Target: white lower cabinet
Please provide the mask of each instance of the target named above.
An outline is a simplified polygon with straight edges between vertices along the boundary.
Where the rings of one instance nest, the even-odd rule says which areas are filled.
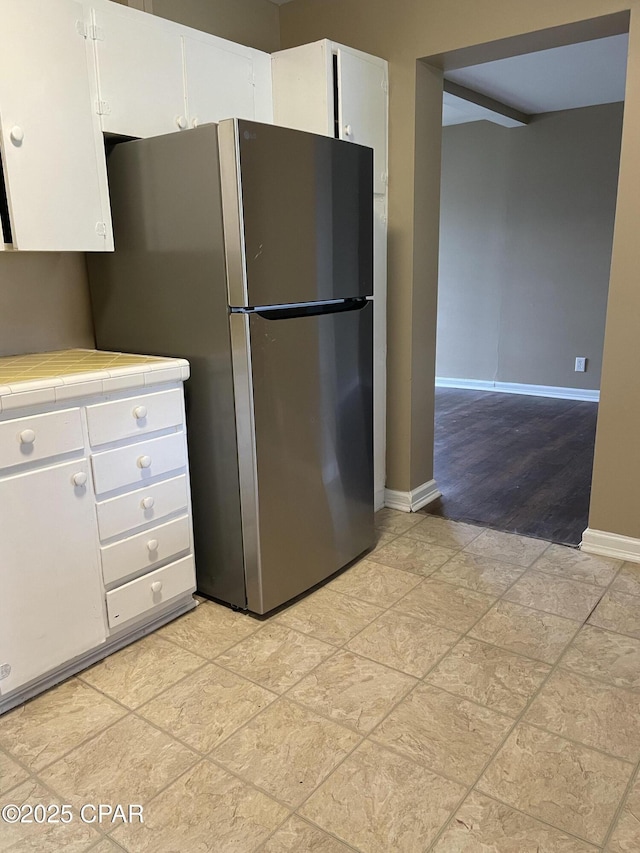
[[[177,597],[195,591],[195,576],[183,394],[180,386],[161,390],[154,388],[90,404],[86,407],[93,479],[97,501],[96,514],[101,576],[106,593],[108,629],[117,632],[144,618],[151,619]]]
[[[87,458],[83,458],[0,479],[0,688],[3,695],[105,642],[106,634],[103,613],[103,592],[100,581],[96,543],[94,501]]]
[[[195,573],[182,383],[174,382],[147,388],[94,395],[78,400],[75,406],[60,404],[0,414],[0,713],[57,681],[194,606]]]

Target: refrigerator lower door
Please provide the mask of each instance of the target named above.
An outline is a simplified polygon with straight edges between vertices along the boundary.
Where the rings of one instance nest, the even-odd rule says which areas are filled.
[[[266,314],[231,314],[231,320],[247,595],[248,609],[263,614],[301,593],[333,573],[373,545],[372,303],[359,310],[282,319],[268,319]]]

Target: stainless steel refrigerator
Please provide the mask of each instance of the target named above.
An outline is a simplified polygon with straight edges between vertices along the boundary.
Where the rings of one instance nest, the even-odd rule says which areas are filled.
[[[372,150],[351,143],[256,122],[233,119],[179,133],[117,144],[107,158],[116,251],[88,257],[92,304],[97,343],[100,348],[186,357],[192,365],[186,388],[188,436],[198,590],[205,595],[257,613],[266,613],[336,572],[373,545],[372,326]]]

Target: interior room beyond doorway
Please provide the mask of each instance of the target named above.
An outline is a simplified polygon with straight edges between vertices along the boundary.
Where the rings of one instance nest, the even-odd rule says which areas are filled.
[[[426,508],[429,512],[449,519],[474,523],[502,531],[543,539],[577,547],[587,526],[597,411],[597,403],[452,388],[436,388],[435,477],[444,497]]]
[[[443,129],[440,261],[438,311],[435,478],[445,499],[432,509],[454,520],[463,520],[576,546],[588,524],[588,508],[614,224],[623,109],[626,36],[621,35],[445,73],[445,125]],[[495,121],[488,112],[462,120],[451,107],[460,103],[447,97],[449,76],[458,85],[475,86],[497,106]],[[599,62],[611,71],[608,85],[581,72],[582,65],[596,71]],[[578,371],[577,358],[586,358],[586,371]],[[506,104],[505,114],[500,114],[499,95]]]

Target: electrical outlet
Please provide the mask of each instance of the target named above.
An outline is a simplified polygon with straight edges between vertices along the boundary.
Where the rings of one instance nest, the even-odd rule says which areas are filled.
[[[575,362],[575,372],[585,372],[586,368],[587,358],[585,357],[576,357]]]

